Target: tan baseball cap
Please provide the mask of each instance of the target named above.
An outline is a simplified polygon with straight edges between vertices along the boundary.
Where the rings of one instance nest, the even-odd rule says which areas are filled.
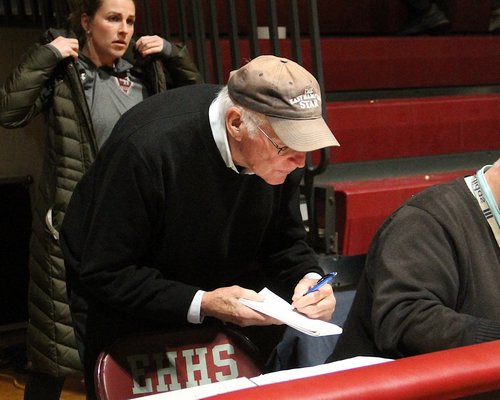
[[[231,72],[228,83],[228,94],[234,102],[246,108],[266,115],[273,129],[284,144],[294,150],[306,152],[315,150],[330,146],[339,146],[339,143],[322,117],[321,91],[318,82],[311,73],[295,62],[288,59],[271,55],[264,55],[256,58],[237,70]]]

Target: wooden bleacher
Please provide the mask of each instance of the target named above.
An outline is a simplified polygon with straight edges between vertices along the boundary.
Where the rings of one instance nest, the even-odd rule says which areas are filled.
[[[328,107],[329,121],[341,144],[340,148],[331,150],[332,163],[324,174],[316,178],[316,183],[331,188],[335,194],[336,206],[336,228],[338,243],[334,253],[346,256],[365,254],[375,232],[385,218],[407,198],[428,186],[470,173],[484,164],[491,163],[500,157],[500,94],[487,94],[408,98],[371,101],[332,102]]]

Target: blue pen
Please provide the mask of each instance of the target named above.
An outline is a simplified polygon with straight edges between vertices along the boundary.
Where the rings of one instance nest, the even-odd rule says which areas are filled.
[[[303,296],[305,296],[310,293],[317,290],[324,285],[332,282],[332,281],[337,274],[337,272],[330,272],[322,277],[317,283],[306,292]]]

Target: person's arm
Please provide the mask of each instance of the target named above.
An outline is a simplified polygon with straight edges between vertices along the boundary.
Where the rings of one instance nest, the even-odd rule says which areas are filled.
[[[131,143],[125,145],[117,146],[107,153],[103,147],[93,166],[77,185],[67,210],[60,233],[60,241],[67,267],[76,278],[77,284],[91,296],[91,301],[100,303],[111,309],[155,321],[161,321],[164,317],[171,323],[185,323],[190,304],[195,294],[201,288],[164,278],[157,265],[159,261],[155,259],[157,240],[156,233],[161,231],[160,223],[165,205],[164,193],[159,186],[161,172],[144,162]],[[167,265],[162,268],[175,270],[176,265]],[[94,167],[101,168],[95,174]]]
[[[47,83],[52,77],[54,70],[59,62],[70,55],[75,56],[78,50],[78,44],[76,40],[59,37],[48,45],[34,44],[27,52],[20,63],[11,73],[0,90],[0,124],[6,128],[14,128],[26,125],[33,118],[42,111],[44,104],[51,95],[51,88]]]
[[[203,79],[196,65],[192,59],[187,48],[184,44],[176,43],[171,43],[172,46],[170,55],[164,62],[165,67],[172,80],[175,88],[177,87],[194,84],[203,83]]]
[[[371,273],[370,278],[373,283],[373,297],[372,320],[376,345],[386,356],[401,357],[477,343],[479,326],[488,326],[491,333],[500,332],[500,322],[476,317],[465,312],[458,311],[461,298],[471,277],[464,277],[464,268],[458,266],[457,250],[450,234],[430,215],[424,211],[405,206],[398,214],[384,229],[367,260]]]
[[[92,168],[82,179],[76,188],[65,216],[60,235],[60,241],[68,271],[76,280],[81,289],[90,296],[93,303],[103,304],[117,312],[168,324],[183,324],[189,321],[189,311],[196,294],[201,288],[181,281],[183,272],[172,260],[156,260],[157,246],[169,246],[158,237],[162,230],[163,212],[168,205],[161,187],[163,183],[161,168],[156,168],[155,163],[147,163],[136,151],[132,143],[108,149],[107,155],[113,153],[104,166],[98,167],[106,150],[102,150]],[[267,325],[277,322],[272,318],[259,313],[238,302],[241,297],[259,301],[260,296],[252,290],[236,286],[220,288],[202,293],[200,312],[204,315],[241,325]],[[161,271],[171,271],[171,276],[163,275]],[[96,167],[100,168],[98,175],[92,169]]]

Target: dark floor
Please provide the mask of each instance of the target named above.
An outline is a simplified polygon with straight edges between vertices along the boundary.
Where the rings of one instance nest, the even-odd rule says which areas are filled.
[[[0,398],[3,400],[22,400],[24,396],[24,387],[26,378],[25,333],[25,327],[4,329],[0,328]],[[61,400],[84,400],[85,396],[83,380],[81,376],[76,376],[67,379],[64,386],[61,396]]]

